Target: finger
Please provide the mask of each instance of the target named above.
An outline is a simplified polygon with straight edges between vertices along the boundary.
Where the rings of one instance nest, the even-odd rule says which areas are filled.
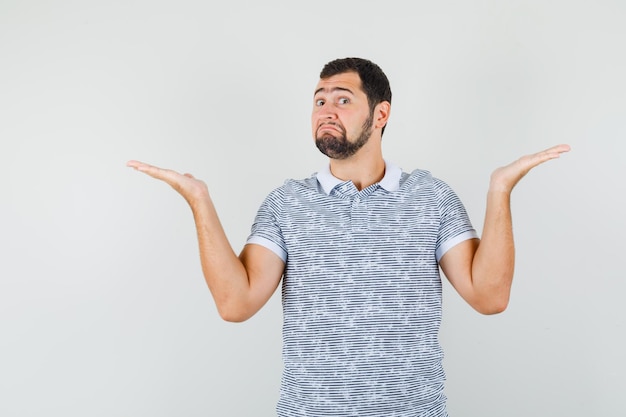
[[[525,164],[527,171],[547,161],[552,159],[559,158],[562,153],[567,152],[571,149],[569,145],[565,144],[560,144],[536,153],[527,156],[522,158],[521,161]]]
[[[566,144],[560,144],[547,149],[541,152],[542,153],[551,158],[559,157],[561,154],[567,152],[571,150],[570,146]]]
[[[134,160],[129,160],[126,165],[142,172],[147,170],[154,169],[154,168],[158,169],[158,167],[153,166],[143,162]]]
[[[565,144],[561,144],[552,147],[546,150],[547,152],[552,153],[557,153],[559,154],[570,151],[571,149],[571,147],[569,145]]]
[[[129,160],[126,164],[127,167],[131,167],[136,169],[138,166],[145,165],[144,163],[139,161],[133,160]]]
[[[550,148],[560,153],[565,152],[567,152],[571,150],[571,146],[567,144],[560,144]]]
[[[131,167],[152,177],[156,179],[162,180],[168,183],[173,183],[180,174],[172,170],[165,169],[148,164],[138,161],[131,160],[127,164],[127,166]]]

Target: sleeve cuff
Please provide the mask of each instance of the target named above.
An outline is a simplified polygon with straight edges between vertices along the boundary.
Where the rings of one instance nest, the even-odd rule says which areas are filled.
[[[287,253],[278,245],[268,239],[258,236],[252,236],[247,240],[246,244],[257,244],[266,248],[273,252],[282,259],[285,264],[287,260]]]
[[[464,241],[469,239],[478,238],[477,232],[473,229],[468,231],[454,237],[446,241],[439,246],[436,251],[436,259],[438,263],[441,258],[448,250],[460,243]]]

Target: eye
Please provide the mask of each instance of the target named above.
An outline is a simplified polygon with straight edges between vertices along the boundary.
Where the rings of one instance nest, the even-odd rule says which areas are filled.
[[[338,101],[339,104],[347,104],[351,101],[347,98],[343,97],[344,98],[340,98]]]
[[[319,106],[321,106],[325,103],[323,99],[319,99],[315,100],[315,106],[321,107]]]

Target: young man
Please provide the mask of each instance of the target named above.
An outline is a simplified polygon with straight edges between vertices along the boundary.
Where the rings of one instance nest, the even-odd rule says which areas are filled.
[[[419,169],[407,174],[383,159],[381,141],[391,110],[391,92],[387,78],[376,64],[356,57],[331,61],[323,69],[313,97],[312,128],[317,147],[329,158],[329,164],[309,179],[288,181],[269,195],[260,208],[247,243],[239,256],[234,253],[220,224],[205,183],[190,176],[131,160],[127,165],[172,185],[190,204],[197,228],[203,272],[221,316],[228,321],[243,321],[258,312],[283,280],[283,343],[284,370],[277,410],[279,416],[446,416],[441,348],[437,340],[441,317],[441,285],[439,265],[457,292],[476,310],[487,315],[500,312],[507,307],[514,268],[514,247],[509,196],[517,182],[532,168],[569,150],[564,144],[522,158],[493,172],[489,187],[482,239],[478,238],[458,197],[444,182]]]

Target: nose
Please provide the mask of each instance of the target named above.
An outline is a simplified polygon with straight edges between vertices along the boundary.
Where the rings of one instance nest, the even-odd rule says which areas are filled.
[[[316,113],[320,119],[327,119],[331,120],[337,118],[337,114],[333,106],[329,103],[325,103],[320,107],[318,108]]]

